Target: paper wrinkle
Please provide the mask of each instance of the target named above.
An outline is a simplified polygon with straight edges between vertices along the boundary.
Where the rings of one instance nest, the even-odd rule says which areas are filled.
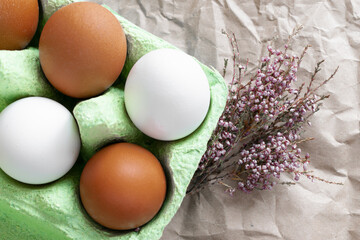
[[[242,25],[242,26],[246,26],[246,27],[254,38],[258,41],[261,42],[260,37],[256,30],[256,28],[253,22],[247,14],[240,8],[236,2],[237,1],[233,1],[229,0],[228,3],[228,8],[231,13],[239,20]]]

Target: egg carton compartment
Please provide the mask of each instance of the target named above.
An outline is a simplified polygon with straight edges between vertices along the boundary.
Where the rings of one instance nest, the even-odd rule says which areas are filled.
[[[82,142],[81,155],[77,162],[70,172],[60,179],[52,183],[38,186],[22,184],[8,177],[4,172],[0,170],[0,239],[102,239],[111,237],[113,239],[159,239],[164,229],[176,212],[186,194],[186,190],[202,156],[206,150],[208,141],[224,108],[227,96],[227,89],[225,81],[217,71],[200,64],[208,79],[211,92],[211,101],[209,111],[201,126],[192,134],[180,140],[167,142],[155,140],[145,135],[134,126],[126,112],[124,102],[124,86],[126,78],[131,68],[140,57],[153,50],[163,48],[175,48],[174,46],[134,25],[107,7],[117,18],[122,25],[127,38],[128,53],[124,68],[119,78],[112,87],[99,96],[85,100],[72,99],[61,94],[49,84],[41,70],[37,45],[39,34],[47,19],[60,7],[73,2],[69,0],[42,0],[41,5],[41,14],[38,33],[29,48],[19,51],[0,51],[0,111],[16,100],[29,96],[41,96],[53,99],[61,103],[72,111],[78,123]],[[166,173],[168,187],[165,202],[157,215],[138,232],[132,231],[116,231],[105,228],[93,221],[84,210],[79,195],[79,181],[82,170],[86,162],[96,151],[109,144],[123,141],[137,144],[151,151],[160,161]]]

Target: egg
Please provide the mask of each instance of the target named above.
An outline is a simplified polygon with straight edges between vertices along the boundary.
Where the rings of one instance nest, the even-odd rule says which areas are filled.
[[[70,170],[76,161],[80,150],[80,138],[77,125],[71,113],[64,107],[60,104],[50,99],[39,97],[27,97],[14,102],[5,108],[0,114],[0,168],[9,176],[21,182],[29,184],[43,184],[51,182],[60,178]]]
[[[116,143],[103,148],[90,159],[83,170],[80,180],[80,194],[83,205],[89,215],[98,223],[108,228],[116,230],[127,230],[136,228],[146,223],[154,217],[161,207],[165,198],[166,190],[166,178],[162,166],[154,155],[144,148],[134,144],[128,143]]]
[[[18,50],[22,49],[26,47],[33,37],[36,31],[38,25],[39,17],[39,11],[38,0],[0,0],[0,50]]]
[[[199,64],[190,56],[178,50],[170,49],[159,49],[146,54],[139,59],[132,68],[127,78],[125,86],[125,104],[128,115],[137,128],[147,135],[155,139],[168,141],[182,138],[190,134],[197,129],[204,119],[208,111],[210,102],[210,91],[208,81],[206,76]]]
[[[121,25],[114,15],[108,10],[98,4],[89,2],[76,2],[63,7],[58,10],[51,16],[45,25],[40,37],[39,46],[40,63],[45,74],[50,83],[58,90],[64,94],[76,98],[88,98],[99,94],[103,92],[113,84],[121,72],[125,62],[127,49],[125,35]]]

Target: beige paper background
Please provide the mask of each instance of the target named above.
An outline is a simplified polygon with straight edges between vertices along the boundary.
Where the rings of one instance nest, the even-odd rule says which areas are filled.
[[[301,0],[286,1],[254,0],[198,0],[194,1],[166,0],[95,0],[99,3],[105,3],[129,20],[146,30],[164,39],[197,58],[206,65],[213,66],[221,72],[223,65],[223,59],[232,55],[226,37],[220,33],[223,28],[233,31],[237,34],[243,58],[249,58],[250,66],[254,66],[261,55],[261,40],[278,35],[280,40],[286,38],[296,24],[304,24],[304,29],[296,38],[293,48],[298,54],[304,45],[311,44],[311,48],[298,75],[301,80],[308,81],[310,73],[318,60],[327,59],[319,77],[326,78],[340,64],[340,69],[335,78],[323,88],[321,92],[331,94],[331,98],[327,100],[321,110],[312,119],[312,127],[307,128],[306,137],[313,136],[316,140],[301,145],[303,151],[311,154],[311,168],[317,176],[333,181],[344,182],[343,186],[325,184],[317,181],[313,183],[304,177],[298,184],[292,187],[279,185],[272,191],[256,191],[250,194],[238,192],[233,198],[229,197],[220,185],[205,189],[202,193],[186,197],[179,211],[164,231],[162,240],[175,239],[197,240],[214,239],[292,239],[296,240],[319,239],[360,239],[360,65],[360,0],[337,1]]]

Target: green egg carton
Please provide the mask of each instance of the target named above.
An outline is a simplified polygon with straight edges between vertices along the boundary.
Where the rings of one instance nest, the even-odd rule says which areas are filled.
[[[0,170],[0,239],[12,240],[25,239],[49,240],[64,239],[141,239],[148,240],[160,238],[165,227],[175,214],[186,194],[186,190],[202,156],[207,148],[207,143],[225,106],[227,95],[226,83],[217,71],[209,68],[200,63],[208,79],[211,91],[211,99],[210,108],[206,118],[200,127],[193,133],[187,137],[176,141],[168,142],[159,141],[149,138],[138,130],[129,119],[124,106],[124,85],[127,75],[134,64],[141,56],[153,50],[163,48],[174,48],[174,46],[134,25],[107,7],[117,18],[122,25],[127,37],[128,49],[127,59],[122,73],[116,83],[100,96],[81,101],[64,96],[56,90],[49,84],[41,70],[38,51],[36,41],[45,22],[58,8],[72,2],[68,0],[48,0],[42,2],[42,14],[38,33],[30,48],[19,51],[0,51],[0,112],[9,104],[21,98],[29,96],[41,96],[53,99],[63,104],[72,111],[78,123],[82,141],[81,155],[77,162],[70,172],[60,179],[52,183],[38,186],[23,184],[12,179]],[[105,145],[122,141],[130,142],[143,146],[155,154],[166,171],[168,188],[165,201],[160,211],[150,222],[140,228],[140,232],[130,231],[116,231],[105,228],[94,222],[86,213],[79,198],[79,181],[82,170],[87,160],[97,151]]]

